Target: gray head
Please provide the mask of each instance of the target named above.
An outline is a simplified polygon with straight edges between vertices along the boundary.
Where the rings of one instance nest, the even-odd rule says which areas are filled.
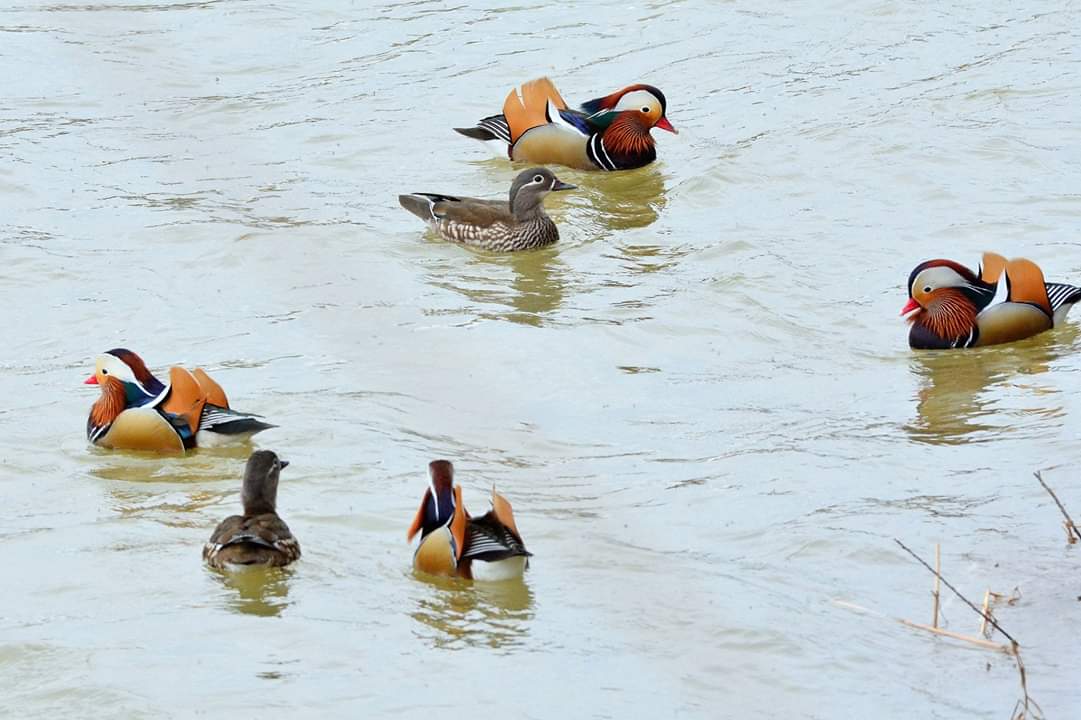
[[[280,460],[274,452],[267,450],[259,450],[252,453],[246,466],[242,490],[242,500],[245,516],[276,512],[276,498],[280,470],[289,465],[288,461]]]
[[[543,199],[549,192],[575,189],[576,186],[561,182],[549,169],[542,167],[534,167],[521,172],[516,178],[511,186],[509,195],[510,207],[516,218],[520,220],[526,219],[540,212]]]

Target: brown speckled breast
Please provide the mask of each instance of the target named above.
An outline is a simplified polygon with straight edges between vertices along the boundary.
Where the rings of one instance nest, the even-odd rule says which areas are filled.
[[[539,248],[555,243],[559,237],[558,230],[554,222],[546,215],[523,223],[497,223],[487,226],[480,226],[449,220],[441,220],[436,227],[443,239],[491,251],[502,252],[511,252]]]

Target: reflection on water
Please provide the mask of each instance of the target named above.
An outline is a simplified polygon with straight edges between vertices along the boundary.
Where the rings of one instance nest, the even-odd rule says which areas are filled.
[[[433,285],[457,292],[474,302],[487,305],[496,304],[507,308],[507,312],[477,313],[482,317],[495,317],[523,324],[538,326],[543,324],[546,316],[558,309],[564,301],[567,267],[559,260],[557,248],[549,247],[540,250],[506,254],[475,252],[468,263],[464,265],[456,260],[439,264],[427,277]],[[501,282],[508,269],[511,273],[506,282]]]
[[[91,450],[91,462],[97,463],[87,471],[90,476],[110,483],[107,489],[110,507],[120,518],[143,517],[171,527],[202,527],[206,523],[201,513],[204,509],[221,504],[224,498],[233,496],[239,491],[244,461],[250,453],[250,446],[243,446],[191,452],[181,457],[157,455],[151,452]],[[226,482],[215,489],[192,488],[193,484],[208,482]],[[180,482],[188,487],[169,487]]]
[[[910,368],[920,379],[920,387],[916,396],[917,419],[904,427],[913,440],[933,444],[957,444],[975,441],[973,434],[994,431],[998,433],[1016,431],[1017,427],[990,424],[992,419],[1001,422],[1002,410],[999,405],[1002,395],[1009,386],[1023,386],[1030,395],[1040,395],[1036,411],[1043,426],[1047,428],[1047,420],[1061,413],[1060,404],[1050,405],[1046,394],[1039,386],[1027,386],[1022,378],[1046,373],[1053,362],[1074,350],[1078,334],[1076,328],[1068,327],[1054,333],[1041,335],[1022,342],[967,351],[925,351],[912,353]]]
[[[434,633],[423,632],[438,647],[453,649],[465,646],[482,646],[494,648],[514,647],[522,643],[528,634],[529,624],[533,617],[533,593],[522,579],[495,583],[474,583],[467,580],[416,575],[417,579],[433,587],[432,592],[419,599],[417,609],[411,613],[413,618]]]
[[[102,480],[130,482],[196,482],[234,477],[239,485],[242,474],[243,463],[255,448],[249,442],[237,445],[205,450],[192,450],[181,456],[165,455],[148,451],[113,450],[89,447],[94,466],[88,470],[89,474]]]
[[[603,235],[609,235],[613,231],[647,227],[657,220],[667,203],[665,177],[659,165],[655,163],[635,170],[615,172],[581,171],[559,166],[552,167],[561,180],[576,185],[578,189],[568,192],[551,194],[545,201],[546,208],[560,227],[562,242],[571,239],[570,229],[599,225]],[[474,163],[496,184],[529,166],[523,163],[508,165],[505,159],[488,159]],[[582,214],[565,212],[566,207],[587,210]],[[508,176],[508,166],[513,174]]]
[[[231,591],[227,596],[228,607],[235,611],[246,614],[266,617],[279,616],[291,603],[288,596],[291,571],[285,568],[255,566],[236,572],[207,571],[214,574],[225,587]]]
[[[634,170],[612,173],[579,173],[570,181],[578,185],[577,194],[588,202],[591,222],[598,224],[606,231],[613,231],[647,227],[657,220],[666,203],[664,176],[656,164]]]
[[[140,517],[144,516],[171,527],[203,527],[205,523],[199,513],[206,508],[220,503],[224,493],[204,491],[185,493],[150,491],[139,489],[112,489],[109,493],[111,507],[121,518]]]

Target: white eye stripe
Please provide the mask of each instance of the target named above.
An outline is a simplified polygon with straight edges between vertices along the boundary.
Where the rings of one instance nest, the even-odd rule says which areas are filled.
[[[636,90],[625,95],[620,99],[615,108],[616,111],[629,110],[639,110],[643,108],[648,108],[659,107],[660,103],[658,99],[651,93],[645,90]]]

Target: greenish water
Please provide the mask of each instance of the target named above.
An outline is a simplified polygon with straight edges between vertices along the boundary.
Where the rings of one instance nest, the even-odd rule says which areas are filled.
[[[1066,547],[1057,510],[1030,474],[1037,468],[1080,517],[1081,320],[1027,342],[955,355],[912,354],[899,317],[910,268],[931,256],[975,264],[985,248],[1038,261],[1053,281],[1081,282],[1080,15],[1073,4],[843,2],[519,4],[484,10],[442,3],[227,3],[10,5],[0,9],[0,292],[8,313],[0,366],[0,560],[0,715],[15,717],[219,717],[288,712],[291,717],[460,717],[482,711],[526,717],[1006,718],[1020,692],[1010,660],[838,606],[838,599],[920,622],[930,621],[930,576],[892,544],[895,536],[929,557],[942,542],[944,575],[974,598],[1019,587],[1023,598],[997,615],[1023,646],[1031,693],[1052,718],[1078,715],[1079,546]],[[663,89],[678,136],[658,133],[659,163],[616,176],[559,171],[581,190],[548,199],[563,238],[554,249],[499,258],[436,242],[396,202],[397,193],[421,190],[501,197],[517,170],[451,130],[498,110],[511,85],[545,73],[575,102],[643,81]],[[139,352],[153,368],[204,365],[225,385],[234,404],[281,425],[256,439],[292,462],[281,478],[280,508],[305,550],[291,571],[226,579],[201,567],[199,550],[218,520],[236,511],[245,448],[166,459],[88,449],[83,425],[95,391],[81,385],[97,353],[121,344]],[[406,533],[434,456],[455,460],[468,506],[481,513],[493,482],[511,501],[534,562],[522,585],[425,584],[412,576]],[[949,628],[972,634],[976,617],[952,597],[943,602]]]

